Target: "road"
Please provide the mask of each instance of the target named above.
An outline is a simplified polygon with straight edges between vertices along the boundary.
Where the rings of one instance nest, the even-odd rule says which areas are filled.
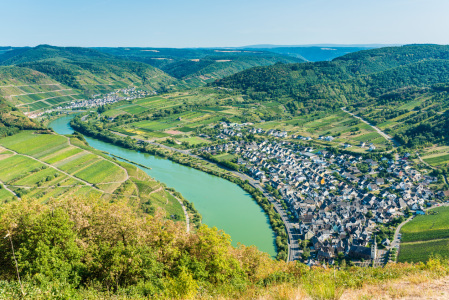
[[[183,209],[186,220],[186,232],[189,233],[190,231],[190,221],[189,216],[185,207],[184,203],[177,197],[172,193],[170,192],[171,195],[179,202]]]
[[[293,222],[290,221],[286,212],[277,200],[269,194],[261,187],[259,183],[252,178],[242,173],[234,171],[231,171],[233,174],[243,180],[248,180],[251,186],[261,191],[264,195],[274,207],[281,217],[286,229],[288,236],[288,261],[293,261],[299,259],[299,242],[300,238],[296,230],[293,226]],[[198,159],[208,162],[211,162],[197,155],[191,153],[190,150],[183,150],[164,145],[154,142],[131,137],[136,140],[149,143],[149,144],[164,148],[165,149],[181,153],[192,157]],[[123,137],[127,137],[127,135],[112,131],[111,132],[115,134]]]
[[[400,231],[405,224],[412,220],[413,220],[414,216],[413,215],[399,225],[396,229],[393,240],[390,246],[390,248],[396,247],[398,250],[397,254],[399,254],[400,247],[400,243],[401,241],[398,237]],[[449,203],[444,203],[436,205],[423,209],[426,211],[439,207],[445,206],[449,206]]]
[[[0,186],[1,184],[3,188],[14,195],[16,197],[17,197],[18,200],[22,200],[21,199],[15,192],[8,188],[4,182],[0,181]]]
[[[410,217],[399,225],[396,229],[393,240],[390,245],[390,249],[395,248],[397,248],[397,254],[399,254],[400,244],[399,234],[402,227],[407,223],[413,219],[413,216]]]
[[[373,125],[367,121],[356,115],[348,111],[347,111],[345,107],[342,107],[341,110],[349,114],[355,118],[359,119],[361,121],[370,126],[383,137],[387,140],[392,142],[394,146],[400,146],[400,144],[390,136],[384,132],[382,131],[377,127]]]
[[[421,162],[427,166],[432,169],[434,169],[436,168],[432,166],[423,160],[420,156],[418,152],[416,152],[416,154],[418,158]],[[449,182],[445,173],[442,174],[445,181],[445,183],[449,185]]]

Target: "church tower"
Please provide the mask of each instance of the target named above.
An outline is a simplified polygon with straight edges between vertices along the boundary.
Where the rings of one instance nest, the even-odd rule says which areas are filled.
[[[373,260],[377,259],[377,248],[376,235],[374,235],[373,243],[371,245],[371,259]]]

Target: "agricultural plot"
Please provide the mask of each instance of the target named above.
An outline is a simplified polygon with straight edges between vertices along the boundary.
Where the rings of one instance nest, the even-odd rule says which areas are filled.
[[[439,255],[445,257],[449,257],[449,207],[440,207],[428,211],[428,215],[423,215],[417,216],[411,221],[404,225],[401,230],[402,235],[402,239],[400,251],[398,259],[399,262],[414,262],[425,261],[433,255]]]
[[[428,215],[423,215],[417,216],[411,221],[403,226],[401,230],[402,236],[402,242],[409,242],[422,241],[445,238],[449,238],[449,207],[441,207],[430,210]]]
[[[65,160],[60,164],[56,164],[57,167],[66,172],[71,174],[76,172],[80,170],[80,166],[85,167],[94,163],[100,159],[99,157],[93,154],[85,152],[80,155],[75,155],[72,160],[71,158]]]
[[[423,242],[409,243],[401,244],[400,252],[398,258],[398,262],[410,262],[414,263],[419,262],[424,262],[434,255],[438,255],[445,258],[449,258],[449,239],[444,239],[440,240]]]
[[[163,208],[166,212],[167,218],[171,218],[176,220],[185,221],[184,213],[181,205],[171,194],[164,190],[160,190],[162,191],[156,192],[151,194],[150,197],[151,202],[158,206]]]
[[[69,147],[61,149],[61,150],[51,154],[44,157],[42,157],[42,160],[50,164],[53,164],[68,158],[72,156],[81,152],[82,152],[82,150],[76,147]]]
[[[139,122],[132,124],[137,127],[154,131],[165,130],[177,126],[174,124],[163,123],[156,121],[143,121]]]
[[[39,158],[54,152],[62,149],[68,146],[67,138],[59,135],[45,134],[35,134],[28,132],[24,132],[13,136],[5,138],[0,141],[0,144],[7,148],[9,148],[19,153],[34,156]]]
[[[179,141],[183,142],[187,142],[191,145],[203,144],[206,143],[206,144],[211,143],[207,140],[203,139],[199,137],[190,137],[188,138],[180,138]]]
[[[42,167],[44,165],[39,162],[27,157],[19,155],[15,155],[6,158],[0,161],[0,180],[6,183],[8,183],[13,180],[17,179],[19,177],[30,173],[31,171]]]
[[[96,162],[84,169],[78,172],[75,172],[73,175],[94,184],[103,183],[119,182],[123,182],[126,178],[126,173],[123,169],[116,165],[111,162],[104,160]]]
[[[2,188],[4,187],[0,188],[0,204],[6,202],[11,201],[15,196],[4,188]]]
[[[436,166],[445,164],[449,163],[449,154],[444,154],[446,155],[437,156],[435,157],[423,158],[424,161],[431,165]]]
[[[145,107],[141,107],[143,106],[134,105],[136,106],[131,106],[123,109],[123,111],[124,111],[131,114],[137,114],[141,113],[150,109],[151,108]]]
[[[52,180],[53,181],[58,178],[58,181],[62,180],[67,177],[66,176],[52,168],[46,168],[36,172],[32,173],[25,177],[15,182],[14,184],[18,186],[32,186],[40,184],[45,183],[44,186],[52,184]]]

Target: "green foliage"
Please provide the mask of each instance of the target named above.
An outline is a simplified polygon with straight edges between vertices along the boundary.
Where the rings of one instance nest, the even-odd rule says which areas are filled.
[[[401,230],[402,236],[402,242],[407,242],[422,241],[445,238],[449,237],[449,207],[438,207],[430,211],[436,212],[433,214],[423,215],[417,216],[411,221],[404,225]]]

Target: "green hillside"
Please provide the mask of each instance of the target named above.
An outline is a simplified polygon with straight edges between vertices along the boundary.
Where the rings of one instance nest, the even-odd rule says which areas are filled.
[[[449,46],[427,45],[412,45],[408,46],[383,48],[352,53],[336,59],[330,62],[278,65],[253,68],[219,80],[213,85],[240,90],[254,100],[280,100],[287,103],[292,113],[302,113],[306,110],[316,110],[324,107],[331,108],[358,102],[363,99],[376,97],[395,89],[410,86],[426,86],[448,80],[449,52]]]
[[[304,59],[292,57],[286,55],[270,52],[257,50],[217,49],[181,49],[159,48],[94,48],[97,50],[131,60],[143,62],[156,67],[176,78],[184,81],[189,86],[199,86],[211,81],[228,76],[252,67],[272,65],[276,63],[291,63],[304,62]]]
[[[42,45],[34,48],[22,48],[11,50],[0,55],[0,94],[17,107],[25,111],[38,111],[54,107],[77,100],[87,99],[96,94],[104,94],[121,89],[131,87],[149,91],[165,91],[178,81],[162,71],[147,64],[118,58],[92,49],[72,47],[65,48]]]
[[[74,47],[57,47],[45,45],[41,45],[34,48],[23,48],[10,51],[0,55],[0,64],[5,65],[12,65],[32,69],[45,74],[57,81],[70,87],[91,93],[106,92],[132,85],[146,89],[157,90],[177,81],[163,72],[153,67],[146,64],[122,59],[91,49]]]

